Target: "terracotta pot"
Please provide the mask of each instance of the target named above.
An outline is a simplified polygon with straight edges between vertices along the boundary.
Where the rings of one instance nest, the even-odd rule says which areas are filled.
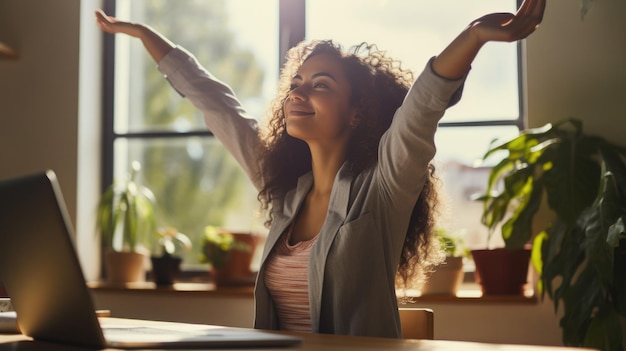
[[[489,250],[472,250],[471,253],[473,257],[475,265],[475,276],[476,280],[481,286],[482,291],[484,295],[523,295],[524,290],[524,286],[527,282],[528,270],[531,250],[528,248],[513,250],[502,248]]]
[[[423,285],[421,289],[422,295],[456,295],[458,289],[463,280],[463,257],[446,257],[446,259],[443,263],[436,267],[434,271],[428,276],[427,280]]]
[[[153,279],[156,285],[162,286],[171,285],[175,282],[177,276],[180,272],[180,266],[182,262],[182,258],[177,256],[167,255],[161,256],[151,256]]]
[[[253,285],[256,277],[256,272],[251,272],[250,267],[259,239],[258,235],[251,233],[232,233],[234,237],[235,241],[246,243],[251,249],[247,251],[235,250],[231,250],[228,254],[227,262],[225,266],[219,269],[212,269],[211,271],[215,283],[220,286]]]
[[[117,252],[109,249],[106,250],[104,259],[105,263],[105,268],[106,280],[110,283],[122,283],[141,282],[145,281],[145,272],[144,262],[146,258],[145,254],[134,252]]]

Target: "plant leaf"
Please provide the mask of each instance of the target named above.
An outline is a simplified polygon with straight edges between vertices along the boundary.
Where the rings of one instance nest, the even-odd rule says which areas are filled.
[[[545,230],[537,234],[534,239],[531,251],[531,262],[533,266],[539,277],[542,277],[543,273],[543,267],[542,252],[544,243],[546,243],[548,239],[548,234]],[[543,285],[543,279],[538,279],[537,286],[538,290],[543,298],[545,291]]]
[[[607,242],[610,246],[614,247],[618,247],[620,240],[626,238],[625,218],[622,216],[614,223],[609,227],[607,238]]]
[[[571,284],[573,278],[579,266],[584,260],[584,252],[582,245],[584,234],[580,228],[567,226],[563,221],[556,220],[553,225],[548,231],[548,240],[545,241],[542,247],[543,273],[541,279],[543,280],[544,288],[550,297],[553,299],[555,311],[558,309],[559,301],[565,297]],[[560,284],[553,290],[553,282],[560,277]]]
[[[600,284],[604,289],[608,289],[612,285],[613,275],[613,248],[606,244],[606,234],[609,230],[604,225],[604,220],[602,210],[598,207],[594,207],[592,210],[581,217],[580,222],[581,227],[585,228],[585,238],[583,245],[588,266],[595,271]]]
[[[587,328],[592,318],[592,314],[595,308],[603,304],[603,291],[596,278],[595,271],[586,266],[579,275],[574,283],[563,297],[564,303],[564,314],[561,319],[560,324],[563,330],[563,339],[565,345],[583,345]]]
[[[574,224],[581,212],[592,204],[596,196],[599,183],[600,168],[596,162],[579,153],[577,149],[580,146],[572,140],[564,138],[558,146],[551,149],[549,154],[545,154],[547,158],[554,160],[550,169],[546,170],[544,176],[549,205],[557,214],[561,218],[570,224]]]
[[[505,240],[505,247],[512,249],[521,248],[531,240],[532,234],[532,220],[540,207],[543,191],[542,180],[536,180],[533,187],[533,182],[529,179],[525,188],[521,190],[519,196],[522,200],[509,220],[502,228],[503,239]]]
[[[482,158],[486,159],[497,151],[507,151],[509,154],[508,159],[513,160],[519,159],[519,158],[528,153],[529,149],[538,144],[542,140],[546,139],[554,132],[552,124],[549,123],[541,127],[526,129],[520,132],[518,136],[508,141],[492,146]]]
[[[626,318],[626,276],[623,267],[626,267],[626,238],[622,238],[618,247],[614,251],[614,267],[618,267],[618,269],[614,269],[614,283],[612,291],[612,296],[615,298],[614,303],[616,311],[623,317]]]
[[[603,350],[613,350],[618,351],[622,350],[622,334],[619,317],[613,308],[608,304],[602,304],[599,309],[592,319],[586,333],[583,346]]]

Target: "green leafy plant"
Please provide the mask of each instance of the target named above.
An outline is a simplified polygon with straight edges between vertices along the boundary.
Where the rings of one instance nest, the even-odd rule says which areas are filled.
[[[460,237],[451,235],[449,231],[445,229],[441,228],[436,228],[435,233],[440,243],[441,248],[445,251],[446,256],[451,257],[462,257],[466,258],[470,256],[470,251],[463,245],[463,241]]]
[[[519,136],[494,146],[485,154],[485,159],[500,151],[508,154],[492,168],[488,182],[487,193],[483,198],[484,206],[482,221],[492,232],[502,221],[502,235],[508,248],[518,248],[533,241],[532,263],[540,276],[539,288],[543,298],[546,294],[553,300],[556,313],[561,303],[565,313],[560,321],[564,344],[599,348],[605,350],[622,350],[622,337],[620,327],[620,317],[626,317],[626,277],[623,273],[626,266],[626,233],[624,227],[626,219],[626,149],[611,143],[600,137],[584,134],[581,121],[574,119],[567,119],[541,128],[525,130]],[[554,219],[533,237],[533,220],[545,199]]]
[[[218,269],[222,268],[227,264],[229,252],[232,250],[237,250],[247,252],[251,251],[251,247],[246,243],[235,240],[233,234],[213,226],[206,226],[202,242],[202,254],[200,260],[201,262],[211,264],[213,268]]]
[[[148,234],[153,233],[156,227],[155,205],[156,201],[152,192],[148,188],[137,183],[136,177],[141,168],[139,162],[133,161],[129,178],[122,183],[114,182],[103,194],[97,208],[97,228],[100,233],[103,247],[107,247],[119,252],[126,251],[137,252],[139,244],[143,244]]]
[[[158,240],[159,250],[161,255],[165,256],[170,255],[174,255],[178,248],[182,248],[184,250],[190,250],[192,247],[192,243],[187,235],[178,231],[178,229],[171,227],[165,228],[159,228],[156,233]]]

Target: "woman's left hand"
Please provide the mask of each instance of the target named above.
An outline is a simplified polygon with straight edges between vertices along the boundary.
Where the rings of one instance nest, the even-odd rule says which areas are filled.
[[[491,41],[510,42],[524,39],[534,32],[542,21],[547,0],[525,0],[515,14],[507,13],[492,13],[481,17],[475,20],[451,43],[434,60],[432,66],[438,75],[451,79],[458,79],[467,73],[472,62],[484,44]]]
[[[525,0],[515,14],[505,13],[494,13],[486,15],[472,22],[470,26],[481,44],[491,41],[512,42],[524,39],[534,32],[542,21],[546,4],[546,0]]]

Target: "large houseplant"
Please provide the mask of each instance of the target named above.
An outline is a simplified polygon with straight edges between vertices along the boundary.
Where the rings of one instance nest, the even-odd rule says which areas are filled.
[[[144,280],[145,276],[144,262],[147,254],[142,249],[148,234],[154,232],[156,227],[155,204],[155,199],[150,189],[138,183],[136,179],[137,175],[140,170],[140,164],[135,160],[131,166],[131,171],[127,179],[122,182],[115,182],[106,189],[101,198],[97,210],[97,227],[99,231],[104,252],[105,273],[109,282],[121,283]]]
[[[573,118],[536,129],[525,130],[517,137],[492,147],[484,157],[503,151],[509,153],[491,170],[482,221],[491,229],[502,223],[502,234],[508,246],[519,247],[533,239],[532,262],[540,276],[538,286],[543,298],[546,294],[554,301],[555,313],[562,305],[564,314],[560,321],[563,334],[563,341],[565,345],[596,347],[605,350],[621,350],[624,342],[620,326],[626,316],[626,234],[623,226],[626,221],[626,149],[599,137],[583,133],[582,123]],[[533,220],[545,201],[554,218],[541,228],[533,228]],[[502,191],[494,192],[501,185]]]

